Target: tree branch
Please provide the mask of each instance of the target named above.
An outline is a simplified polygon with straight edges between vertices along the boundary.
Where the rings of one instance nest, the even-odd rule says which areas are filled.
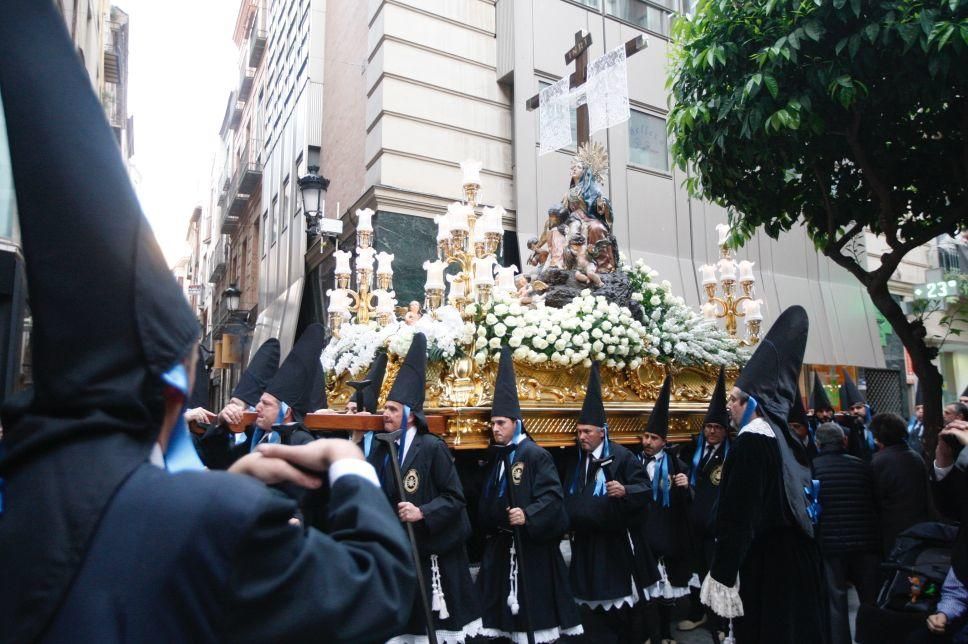
[[[839,250],[834,250],[833,246],[826,246],[823,251],[824,254],[849,272],[868,289],[872,279],[872,274],[862,268],[858,262],[852,258],[842,254]],[[841,246],[845,243],[844,238],[838,241]]]
[[[881,177],[859,140],[859,133],[861,118],[861,112],[856,108],[853,112],[853,123],[845,138],[864,177],[879,201],[878,218],[883,233],[889,246],[893,249],[898,244],[896,213],[890,187]]]
[[[855,222],[844,234],[840,239],[835,242],[832,246],[832,251],[839,253],[847,243],[862,231],[864,226],[861,222]]]
[[[821,192],[821,196],[827,216],[827,227],[828,241],[832,242],[836,236],[836,231],[837,227],[835,221],[836,209],[829,196],[829,187],[825,182],[815,161],[811,167]]]

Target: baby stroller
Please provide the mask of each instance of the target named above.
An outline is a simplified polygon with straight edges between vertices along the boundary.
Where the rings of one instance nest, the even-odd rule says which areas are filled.
[[[944,580],[950,567],[951,552],[959,527],[939,522],[925,522],[914,525],[899,535],[889,556],[881,565],[883,583],[874,606],[860,606],[857,616],[855,640],[862,644],[882,644],[903,643],[912,631],[923,626],[927,616],[935,612]]]

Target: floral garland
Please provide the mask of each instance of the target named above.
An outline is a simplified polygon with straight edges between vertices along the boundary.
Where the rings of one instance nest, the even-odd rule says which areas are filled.
[[[685,365],[741,365],[747,360],[747,354],[740,344],[712,321],[703,318],[680,297],[672,295],[669,281],[656,282],[657,273],[639,259],[634,265],[622,264],[633,290],[632,299],[641,306],[642,315],[609,301],[586,290],[564,307],[523,306],[510,294],[496,293],[492,302],[485,306],[468,305],[466,311],[473,320],[465,323],[453,306],[440,307],[435,318],[425,314],[412,326],[398,321],[381,328],[376,323],[342,325],[339,339],[335,339],[324,349],[321,359],[326,372],[336,376],[348,373],[355,377],[361,374],[373,360],[378,349],[385,346],[391,355],[405,356],[415,332],[424,332],[428,342],[428,358],[433,361],[446,361],[463,355],[463,348],[473,344],[474,359],[479,365],[498,358],[501,346],[506,343],[514,350],[514,360],[536,366],[589,366],[594,359],[614,369],[638,368],[644,360]]]

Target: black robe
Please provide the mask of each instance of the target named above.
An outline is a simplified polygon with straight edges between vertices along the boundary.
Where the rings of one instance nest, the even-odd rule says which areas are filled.
[[[672,485],[671,480],[676,475],[687,471],[684,463],[678,459],[672,451],[665,449],[664,453],[668,463],[669,491],[670,502],[668,507],[664,507],[660,488],[657,500],[650,496],[644,520],[638,531],[638,538],[646,544],[665,569],[668,581],[654,586],[648,594],[670,599],[687,594],[690,581],[695,584],[699,580],[693,580],[693,538],[689,523],[690,489]],[[647,458],[643,455],[644,460],[638,464],[648,479]],[[655,477],[649,483],[653,491],[659,487],[659,481]],[[658,477],[660,469],[657,463],[653,476]]]
[[[744,609],[744,616],[733,620],[738,644],[778,644],[823,643],[828,641],[827,607],[819,549],[812,537],[807,536],[794,519],[785,499],[781,459],[777,438],[745,430],[734,441],[724,466],[717,520],[717,541],[710,573],[713,580],[732,588],[739,577],[739,593]]]
[[[251,425],[245,429],[245,440],[235,443],[236,434],[232,432],[223,424],[218,422],[208,425],[202,425],[206,430],[195,442],[196,449],[202,462],[211,470],[227,470],[237,460],[249,452],[254,429]]]
[[[698,573],[702,578],[708,571],[715,540],[715,526],[720,494],[720,487],[726,450],[725,443],[721,443],[713,454],[705,462],[701,460],[697,467],[692,501],[689,508],[689,523],[695,543],[695,561]]]
[[[872,449],[867,439],[865,432],[866,428],[862,420],[856,417],[851,416],[847,425],[841,424],[845,431],[848,441],[848,453],[865,461],[870,462],[876,450],[876,446]]]
[[[640,582],[641,588],[633,594],[635,559],[629,534],[630,527],[640,524],[651,492],[650,486],[641,464],[631,452],[616,442],[610,446],[614,461],[608,469],[612,480],[622,483],[626,488],[626,496],[615,500],[606,495],[594,496],[598,466],[588,464],[587,481],[584,470],[585,459],[581,459],[578,448],[571,450],[567,474],[565,505],[572,534],[571,549],[570,582],[576,601],[594,608],[598,607],[611,608],[621,599],[630,606],[637,602],[642,589],[650,587],[658,578],[656,571]],[[642,557],[654,563],[650,553],[642,553]]]
[[[526,437],[517,447],[511,472],[506,479],[508,486],[513,485],[517,505],[525,511],[526,522],[520,531],[523,542],[523,566],[520,560],[518,591],[520,610],[519,615],[513,615],[507,603],[510,587],[510,552],[513,541],[512,532],[507,518],[508,492],[501,496],[498,481],[501,461],[493,458],[479,504],[478,524],[486,539],[477,586],[483,606],[483,622],[485,635],[508,637],[513,634],[516,642],[525,641],[524,610],[529,610],[531,624],[536,631],[544,631],[548,637],[538,641],[550,641],[562,634],[577,634],[582,632],[578,608],[572,594],[559,544],[568,527],[560,481],[550,454]],[[526,579],[527,593],[526,598],[519,580]]]
[[[480,602],[469,573],[469,563],[464,544],[471,531],[462,487],[450,452],[444,442],[436,436],[418,431],[407,450],[401,469],[407,501],[420,508],[424,519],[412,524],[421,558],[423,573],[430,593],[432,580],[432,555],[436,556],[448,617],[441,620],[439,612],[434,612],[435,628],[439,643],[463,641],[464,637],[475,635],[480,626]],[[394,510],[401,500],[393,474],[389,451],[385,443],[374,439],[369,462],[378,463],[377,470],[385,493]],[[415,596],[410,612],[410,618],[400,637],[393,640],[403,642],[426,637],[424,612],[419,596]]]

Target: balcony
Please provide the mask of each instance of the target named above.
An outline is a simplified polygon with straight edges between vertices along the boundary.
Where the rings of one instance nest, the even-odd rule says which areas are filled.
[[[236,170],[222,210],[222,217],[220,227],[222,234],[231,234],[237,231],[242,216],[251,198],[251,194],[261,187],[262,171],[261,153],[262,149],[261,141],[254,139],[249,139],[236,160]]]
[[[242,111],[245,105],[244,101],[240,100],[236,92],[232,91],[229,96],[221,128],[220,129],[220,135],[223,136],[230,130],[235,130],[240,124],[242,115]]]
[[[228,255],[229,249],[226,237],[222,236],[216,244],[213,249],[209,259],[209,283],[217,283],[221,280],[225,273],[226,264],[228,260]]]
[[[267,38],[267,30],[256,27],[258,23],[254,22],[248,37],[248,66],[252,68],[258,68],[265,53]]]
[[[251,67],[245,67],[241,69],[240,77],[238,95],[240,101],[247,102],[251,95],[256,69]]]

